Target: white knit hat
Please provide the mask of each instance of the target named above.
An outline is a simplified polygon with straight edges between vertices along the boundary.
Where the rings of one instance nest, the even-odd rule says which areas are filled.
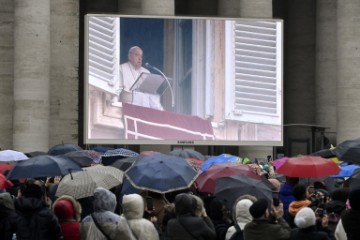
[[[305,207],[298,211],[298,212],[295,217],[294,221],[296,226],[300,228],[306,228],[312,226],[314,226],[316,222],[316,219],[314,211],[310,208],[309,207]]]

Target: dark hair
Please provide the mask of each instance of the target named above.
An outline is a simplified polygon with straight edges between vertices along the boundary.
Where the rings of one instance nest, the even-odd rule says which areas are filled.
[[[286,176],[286,182],[293,186],[294,186],[299,183],[299,178],[297,177],[290,177]]]
[[[293,191],[293,195],[296,201],[305,200],[307,196],[307,190],[306,186],[301,184],[298,184],[294,186]]]
[[[30,179],[29,179],[25,181],[25,182],[20,188],[21,192],[24,197],[31,197],[40,199],[45,196],[45,187],[40,180]]]

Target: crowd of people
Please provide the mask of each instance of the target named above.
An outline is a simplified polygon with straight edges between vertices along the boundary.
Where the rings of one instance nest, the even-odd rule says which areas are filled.
[[[213,194],[198,192],[195,185],[188,189],[162,194],[143,190],[136,193],[120,195],[122,184],[110,190],[100,187],[95,189],[93,196],[83,199],[76,199],[71,196],[66,195],[55,197],[53,188],[58,184],[44,179],[29,179],[4,190],[0,194],[0,239],[63,239],[67,240],[84,239],[104,239],[189,240],[193,239],[220,240],[243,239],[247,240],[270,239],[278,240],[285,239],[324,239],[350,240],[357,239],[360,234],[360,189],[351,190],[345,185],[329,190],[321,181],[305,184],[298,178],[286,177],[283,182],[277,179],[267,175],[268,180],[273,186],[273,202],[247,194],[238,197],[231,210]]]

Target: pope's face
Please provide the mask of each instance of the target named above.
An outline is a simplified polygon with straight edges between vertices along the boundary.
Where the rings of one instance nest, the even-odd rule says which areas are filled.
[[[136,48],[132,50],[128,57],[130,62],[135,68],[136,69],[140,68],[142,66],[142,62],[143,52],[140,48]]]

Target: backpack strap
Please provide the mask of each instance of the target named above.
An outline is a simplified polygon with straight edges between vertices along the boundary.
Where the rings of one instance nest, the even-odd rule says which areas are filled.
[[[102,230],[102,229],[94,216],[92,212],[91,216],[96,226],[108,240],[112,239]]]

